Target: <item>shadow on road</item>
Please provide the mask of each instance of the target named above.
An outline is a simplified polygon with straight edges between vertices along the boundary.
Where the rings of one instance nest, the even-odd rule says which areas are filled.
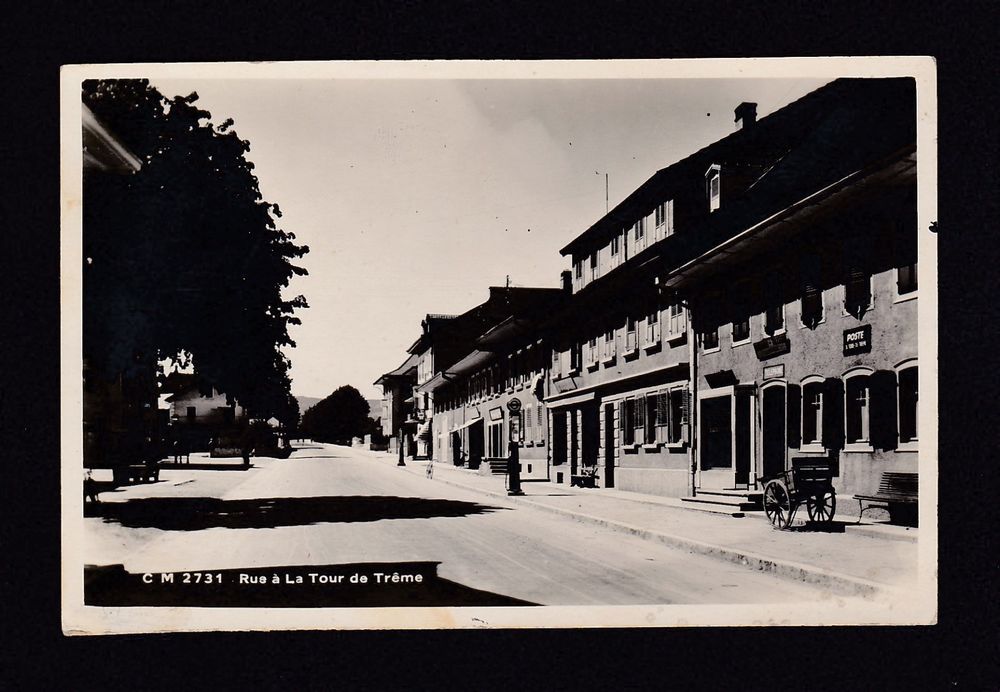
[[[153,528],[176,531],[194,531],[213,528],[252,529],[332,523],[371,522],[390,519],[415,519],[445,517],[460,517],[496,511],[502,508],[455,500],[386,496],[322,496],[223,500],[218,498],[151,497],[131,499],[124,502],[105,502],[84,505],[84,516],[101,518],[108,523],[115,522],[130,528]]]
[[[810,521],[802,525],[792,526],[787,529],[788,531],[808,533],[812,532],[819,533],[845,533],[845,528],[849,522],[833,521],[825,523],[813,522]],[[852,522],[850,525],[854,525]]]
[[[398,563],[363,563],[305,566],[304,565],[144,574],[128,573],[122,565],[86,566],[84,570],[84,601],[87,606],[273,607],[392,607],[465,606],[528,606],[536,604],[506,596],[476,589],[440,577],[437,573],[439,562],[402,562]]]

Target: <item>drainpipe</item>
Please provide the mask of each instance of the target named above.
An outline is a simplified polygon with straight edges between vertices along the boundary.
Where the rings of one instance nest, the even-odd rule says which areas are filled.
[[[690,477],[689,488],[690,496],[694,497],[696,493],[696,478],[698,461],[697,406],[698,378],[696,333],[694,323],[694,312],[688,300],[688,306],[687,332],[689,363],[689,385],[690,389],[689,402],[689,453]]]

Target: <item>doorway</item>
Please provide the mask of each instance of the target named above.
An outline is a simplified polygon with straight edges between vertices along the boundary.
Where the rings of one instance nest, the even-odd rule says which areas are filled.
[[[786,438],[786,394],[784,385],[773,385],[763,389],[762,402],[762,475],[766,477],[774,475],[785,470],[787,449]]]
[[[558,466],[566,463],[567,455],[567,417],[565,411],[552,412],[552,429],[551,433],[552,455],[552,462],[553,466]]]
[[[468,440],[469,444],[468,457],[469,469],[478,469],[484,454],[485,446],[484,422],[481,420],[475,423],[468,428]]]
[[[709,488],[728,488],[733,486],[733,457],[732,396],[725,395],[703,399],[700,403],[701,448],[700,457],[700,487]]]

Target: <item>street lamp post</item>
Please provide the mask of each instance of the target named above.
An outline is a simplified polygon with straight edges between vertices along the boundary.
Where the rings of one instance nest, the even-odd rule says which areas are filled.
[[[404,437],[403,428],[400,426],[398,434],[398,461],[397,466],[401,467],[405,466],[404,459]]]

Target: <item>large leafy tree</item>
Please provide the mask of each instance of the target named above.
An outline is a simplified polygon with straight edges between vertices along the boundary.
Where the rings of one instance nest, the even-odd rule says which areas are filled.
[[[231,118],[215,125],[209,112],[197,107],[197,94],[167,98],[145,80],[105,80],[84,82],[83,101],[142,161],[141,171],[131,176],[93,176],[85,187],[84,352],[92,369],[110,379],[136,368],[137,363],[168,358],[194,366],[199,375],[245,407],[253,415],[297,423],[298,407],[290,393],[289,362],[282,349],[295,346],[287,327],[300,323],[294,311],[308,306],[302,296],[286,299],[281,295],[293,276],[307,273],[293,262],[309,251],[296,243],[294,234],[279,229],[280,207],[262,199],[253,165],[246,157],[251,145],[233,132]]]
[[[303,413],[301,429],[315,440],[329,442],[348,442],[355,437],[360,437],[370,432],[369,405],[357,389],[349,385],[344,385]]]

